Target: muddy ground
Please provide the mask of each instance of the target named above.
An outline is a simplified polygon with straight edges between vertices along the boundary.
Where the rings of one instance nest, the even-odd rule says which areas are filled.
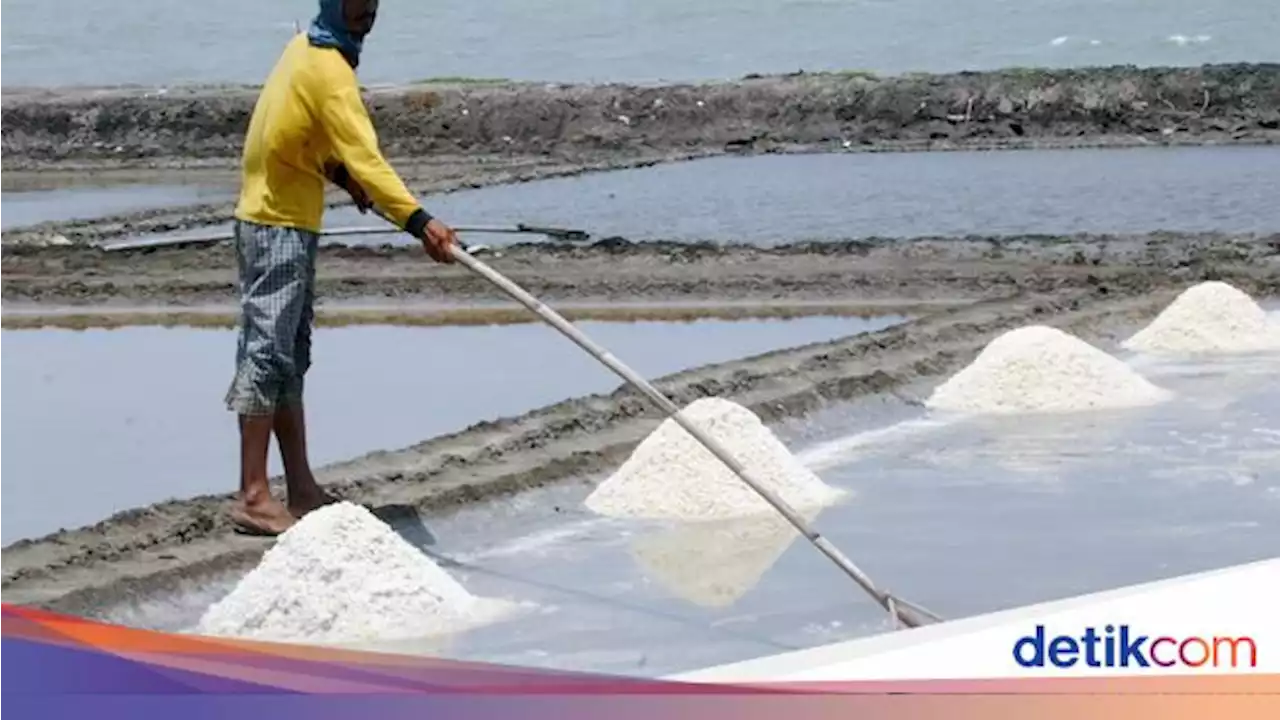
[[[545,154],[568,151],[631,151],[838,143],[869,144],[885,141],[1085,137],[1104,135],[1164,135],[1220,133],[1229,138],[1263,137],[1280,128],[1280,64],[1240,64],[1187,68],[1099,68],[1064,70],[1010,70],[880,78],[860,72],[749,78],[738,82],[660,86],[511,84],[507,85],[423,85],[367,90],[366,99],[387,154],[406,157],[467,154]],[[146,161],[160,165],[236,157],[256,96],[254,88],[195,88],[46,91],[14,89],[4,91],[2,139],[7,169],[24,169],[53,161]]]
[[[639,303],[686,307],[745,304],[759,308],[807,305],[811,308],[948,303],[1022,291],[1048,292],[1086,282],[1106,282],[1122,276],[1128,283],[1159,283],[1168,275],[1188,277],[1226,263],[1236,272],[1274,278],[1280,234],[1260,236],[1205,233],[832,240],[761,248],[746,245],[630,242],[618,237],[585,245],[534,243],[506,247],[484,261],[542,299],[586,308],[612,306],[621,314],[651,312],[634,306]],[[230,323],[235,295],[234,255],[229,245],[109,253],[95,248],[9,248],[2,257],[7,326],[65,322],[67,317],[112,316],[141,320],[146,306],[201,310],[221,324]],[[322,307],[341,318],[343,308],[428,306],[457,315],[465,305],[478,323],[511,313],[505,294],[463,266],[434,264],[416,247],[322,247],[318,261],[317,294]],[[40,312],[50,304],[59,307],[56,316]]]
[[[365,95],[385,150],[418,193],[438,192],[729,153],[936,150],[1233,143],[1271,144],[1280,139],[1280,64],[1240,64],[1189,68],[1099,68],[1064,70],[1011,70],[881,78],[854,72],[747,78],[737,82],[662,86],[513,84],[429,85],[371,89]],[[256,90],[243,86],[58,90],[4,89],[2,137],[6,190],[93,182],[232,181]],[[95,222],[54,223],[3,232],[3,244],[46,242],[57,235],[79,243],[222,222],[230,218],[231,205],[207,205],[122,215]]]
[[[537,292],[552,298],[597,298],[619,302],[662,299],[671,302],[726,296],[780,304],[804,297],[875,302],[948,298],[965,304],[944,304],[897,328],[688,371],[660,380],[659,387],[681,404],[712,394],[736,399],[768,419],[804,414],[827,402],[892,395],[914,399],[923,383],[958,370],[998,333],[1029,323],[1048,323],[1105,343],[1154,316],[1180,288],[1202,279],[1223,278],[1260,297],[1280,294],[1280,236],[1227,238],[1205,235],[1150,235],[1107,238],[993,238],[866,241],[764,249],[614,244],[588,248],[522,247],[495,261]],[[562,481],[591,481],[618,463],[660,420],[646,402],[629,390],[575,399],[517,417],[488,422],[399,451],[380,452],[322,469],[319,476],[335,494],[375,506],[383,512],[440,511],[496,495]],[[134,595],[160,591],[206,573],[252,563],[270,542],[233,535],[224,515],[229,495],[168,502],[123,513],[96,525],[10,545],[3,550],[4,599],[85,615]],[[125,261],[84,249],[6,252],[4,297],[51,298],[71,287],[102,300],[122,291],[140,297],[212,298],[230,289],[225,249],[149,253]],[[370,284],[425,298],[488,299],[492,293],[458,268],[443,268],[421,261],[411,250],[326,250],[321,293],[367,297]]]

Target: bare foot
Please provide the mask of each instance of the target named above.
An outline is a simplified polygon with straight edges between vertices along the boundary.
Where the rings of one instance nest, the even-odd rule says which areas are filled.
[[[317,485],[312,485],[310,489],[291,493],[288,502],[288,509],[291,515],[296,518],[301,518],[307,514],[321,507],[335,503],[341,500],[325,492]]]
[[[281,502],[269,496],[265,499],[248,502],[242,499],[237,499],[230,512],[231,519],[242,533],[259,535],[274,536],[282,533],[294,524],[295,519]]]

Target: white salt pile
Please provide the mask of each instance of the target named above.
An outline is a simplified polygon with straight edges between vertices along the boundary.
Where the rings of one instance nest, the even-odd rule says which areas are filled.
[[[1027,326],[1006,333],[992,341],[972,363],[936,389],[926,404],[932,408],[974,413],[1064,412],[1149,405],[1169,398],[1171,393],[1153,385],[1121,361],[1069,334],[1047,326]]]
[[[1237,353],[1280,350],[1280,328],[1249,295],[1226,283],[1211,280],[1194,286],[1182,293],[1146,327],[1124,342],[1126,349],[1155,354]]]
[[[738,476],[670,417],[640,444],[628,460],[587,498],[586,507],[602,515],[651,519],[712,520],[775,512],[772,507]],[[829,486],[801,464],[751,410],[721,398],[702,398],[682,409],[685,417],[718,442],[766,487],[797,510],[826,506],[846,493]]]
[[[195,629],[198,634],[284,642],[347,643],[454,632],[499,619],[515,606],[502,601],[476,597],[364,507],[344,501],[313,511],[280,536],[255,569],[243,578],[230,594],[208,609]]]

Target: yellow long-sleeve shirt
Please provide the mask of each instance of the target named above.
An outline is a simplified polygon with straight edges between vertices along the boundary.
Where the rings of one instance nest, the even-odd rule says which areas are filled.
[[[372,202],[403,227],[426,224],[418,202],[380,152],[376,134],[361,96],[354,71],[337,49],[314,47],[302,33],[289,42],[261,91],[247,130],[242,159],[242,186],[235,216],[242,220],[262,224],[293,227],[314,232],[320,231],[324,208],[325,166],[339,161],[366,192]]]

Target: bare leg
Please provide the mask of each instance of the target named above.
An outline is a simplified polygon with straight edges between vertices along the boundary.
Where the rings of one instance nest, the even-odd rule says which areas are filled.
[[[271,496],[268,478],[267,466],[273,415],[240,415],[241,455],[241,476],[240,491],[232,511],[232,519],[245,530],[272,535],[281,533],[293,524],[294,519],[283,504]]]
[[[306,443],[305,413],[301,401],[277,409],[273,418],[273,426],[285,468],[288,496],[288,510],[295,517],[300,517],[319,507],[334,502],[334,498],[323,491],[317,484],[309,464]]]
[[[313,312],[316,235],[288,228],[237,222],[236,245],[241,305],[235,375],[225,400],[228,407],[240,416],[242,473],[240,496],[232,517],[243,529],[278,534],[296,521],[290,509],[313,510],[323,499],[307,463],[301,404],[304,376],[310,364],[310,326]],[[266,470],[272,430],[278,438],[288,481],[289,507],[271,497]]]

